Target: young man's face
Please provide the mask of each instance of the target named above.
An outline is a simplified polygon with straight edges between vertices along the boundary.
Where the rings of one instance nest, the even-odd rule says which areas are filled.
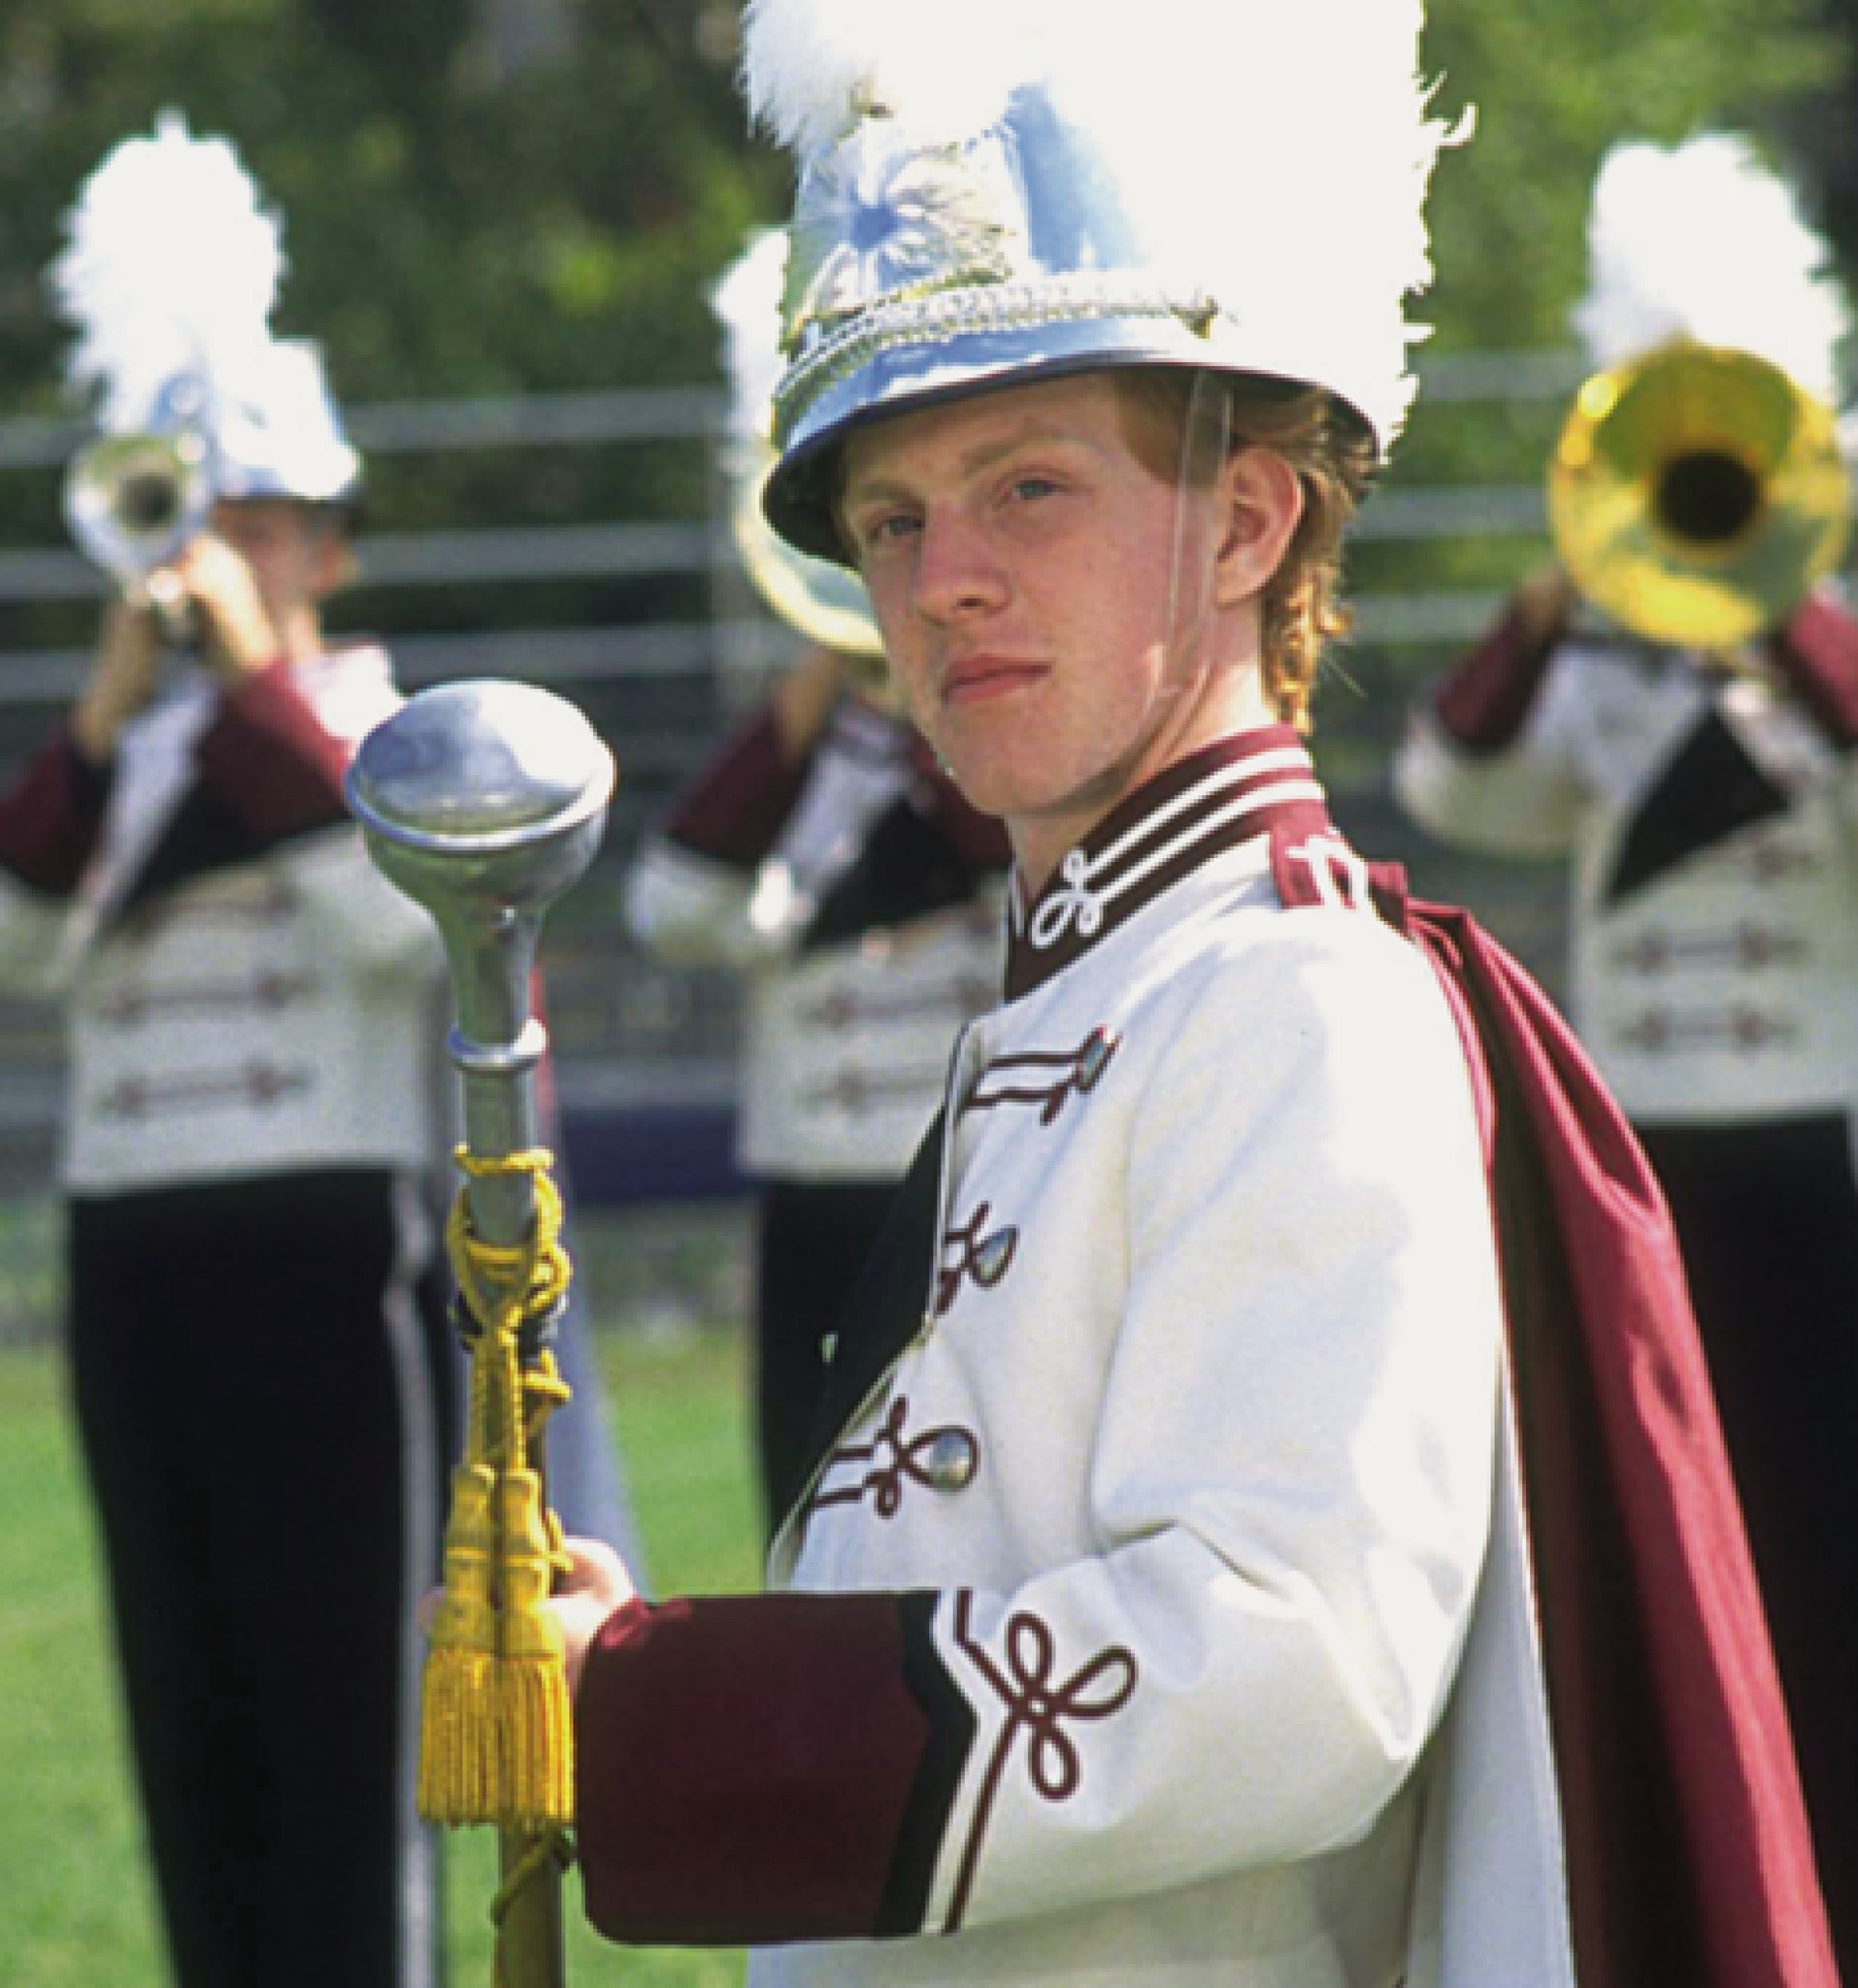
[[[259,498],[221,502],[214,508],[213,530],[247,561],[261,598],[274,621],[282,624],[290,613],[315,607],[341,582],[348,557],[343,531],[310,506],[286,498]]]
[[[1144,464],[1130,446],[1127,414],[1110,375],[1094,374],[1013,388],[877,422],[847,440],[842,514],[911,714],[977,809],[1006,817],[1024,866],[1040,873],[1135,786],[1198,745],[1230,729],[1231,673],[1211,670],[1192,623],[1211,570],[1220,490],[1186,493]]]

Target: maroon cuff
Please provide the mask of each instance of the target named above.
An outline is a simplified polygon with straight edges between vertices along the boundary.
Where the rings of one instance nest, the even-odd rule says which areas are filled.
[[[114,763],[100,769],[84,758],[68,729],[61,729],[33,754],[0,801],[0,866],[31,889],[59,900],[73,895],[97,845],[114,776]]]
[[[1858,744],[1858,623],[1838,604],[1821,594],[1809,597],[1772,645],[1775,659],[1791,689],[1825,735],[1842,751]]]
[[[785,753],[774,713],[769,708],[739,729],[680,799],[664,827],[671,840],[695,853],[742,869],[753,869],[771,852],[800,797],[807,774],[807,761],[791,762]]]
[[[933,1595],[762,1595],[626,1606],[610,1620],[591,1648],[576,1698],[578,1848],[588,1917],[607,1938],[641,1944],[746,1945],[910,1934],[920,1930],[936,1854],[973,1735],[973,1719],[936,1658],[929,1631]]]
[[[348,742],[329,732],[296,683],[289,664],[279,661],[223,693],[216,716],[199,740],[196,758],[203,782],[224,802],[244,828],[262,841],[274,842],[344,822],[348,818],[343,784],[351,750]]]
[[[1441,724],[1458,745],[1473,752],[1496,752],[1512,744],[1527,719],[1563,632],[1559,625],[1538,628],[1514,602],[1496,626],[1443,683],[1434,705]]]

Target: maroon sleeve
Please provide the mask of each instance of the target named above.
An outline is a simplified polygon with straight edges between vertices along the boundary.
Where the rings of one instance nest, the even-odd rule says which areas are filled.
[[[664,827],[669,838],[694,853],[742,869],[753,869],[771,852],[799,799],[807,774],[809,760],[789,761],[771,709],[767,709],[740,728],[679,799]]]
[[[1509,746],[1520,733],[1534,704],[1564,629],[1556,623],[1543,627],[1539,617],[1528,615],[1519,603],[1512,603],[1498,624],[1448,677],[1437,695],[1435,708],[1442,726],[1459,746],[1473,752],[1494,752]]]
[[[1823,593],[1810,596],[1774,642],[1774,654],[1787,683],[1826,736],[1842,751],[1858,745],[1858,622],[1841,606]]]
[[[578,1845],[588,1917],[607,1938],[641,1944],[742,1945],[904,1936],[921,1930],[936,1854],[973,1736],[973,1716],[943,1670],[928,1631],[935,1595],[760,1595],[627,1606],[608,1623],[590,1651],[576,1699]]]
[[[280,841],[349,819],[342,784],[352,750],[348,741],[329,731],[294,680],[288,665],[280,662],[245,679],[222,695],[216,716],[200,738],[195,756],[203,783],[225,804],[244,830],[264,842]]]
[[[84,758],[68,730],[60,729],[26,763],[0,802],[0,866],[28,887],[50,897],[63,899],[72,896],[98,843],[115,767],[97,768]]]

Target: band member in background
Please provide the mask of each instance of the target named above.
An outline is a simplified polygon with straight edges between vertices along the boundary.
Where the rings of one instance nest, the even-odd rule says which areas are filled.
[[[171,119],[116,148],[83,186],[53,279],[62,311],[81,329],[72,377],[95,394],[106,433],[161,432],[198,465],[208,516],[178,522],[178,545],[135,599],[113,600],[77,707],[0,797],[0,962],[14,984],[61,990],[69,1005],[69,1071],[62,1178],[69,1201],[70,1345],[78,1429],[100,1526],[132,1747],[172,1965],[181,1988],[427,1982],[437,1962],[433,1849],[412,1809],[410,1588],[430,1577],[453,1402],[430,1184],[439,1113],[431,1046],[444,968],[428,924],[373,873],[345,811],[341,780],[351,746],[398,702],[380,647],[324,646],[320,606],[351,572],[348,520],[360,478],[313,348],[270,339],[279,232],[231,149]],[[176,656],[149,591],[185,614],[191,654]],[[123,519],[132,532],[152,507],[127,490]]]
[[[592,1918],[615,1938],[750,1941],[756,1982],[1570,1983],[1666,1980],[1831,1982],[1778,1694],[1682,1297],[1636,1149],[1527,981],[1462,919],[1411,906],[1336,837],[1300,728],[1335,598],[1341,532],[1410,398],[1404,298],[1429,276],[1420,197],[1444,134],[1416,77],[1420,7],[1389,0],[942,8],[761,0],[749,13],[747,67],[761,117],[803,156],[771,519],[800,548],[859,566],[907,706],[972,805],[1006,821],[1014,849],[1006,1001],[962,1032],[944,1103],[845,1322],[816,1443],[773,1544],[773,1594],[644,1604],[611,1556],[584,1550],[556,1610],[578,1670],[579,1848]]]
[[[764,230],[714,291],[731,385],[733,514],[744,564],[771,606],[809,645],[767,700],[693,779],[637,861],[628,888],[633,933],[666,962],[738,969],[747,992],[738,1146],[742,1168],[758,1183],[753,1331],[755,1439],[764,1507],[771,1520],[787,1507],[808,1441],[839,1316],[940,1096],[958,1028],[996,996],[1002,969],[1000,884],[1008,854],[1001,829],[967,805],[895,705],[863,588],[845,569],[801,555],[775,536],[761,515],[761,490],[774,456],[766,438],[769,399],[779,372],[780,295],[786,258],[785,234]]]
[[[1395,783],[1412,816],[1446,842],[1505,855],[1573,858],[1571,995],[1575,1023],[1653,1160],[1675,1216],[1768,1604],[1843,1967],[1858,1976],[1858,1478],[1850,1434],[1858,1425],[1858,1195],[1852,1156],[1858,1075],[1858,626],[1827,586],[1773,556],[1782,531],[1808,546],[1786,464],[1741,543],[1687,541],[1672,470],[1644,472],[1671,575],[1614,579],[1627,560],[1611,544],[1576,547],[1598,602],[1557,562],[1526,582],[1490,634],[1415,712]],[[1825,243],[1802,222],[1791,192],[1739,138],[1712,135],[1675,150],[1622,147],[1602,167],[1591,213],[1592,280],[1576,324],[1603,379],[1626,368],[1741,367],[1743,353],[1780,370],[1800,397],[1800,428],[1831,435],[1835,347],[1847,322]],[[1663,624],[1701,595],[1706,618],[1766,563],[1783,591],[1728,603],[1741,620],[1724,643]],[[1847,499],[1838,478],[1818,534],[1827,564],[1843,536]],[[1691,446],[1676,428],[1653,440],[1680,468]]]
[[[427,921],[375,875],[348,819],[340,783],[352,746],[398,703],[382,649],[324,646],[319,611],[351,571],[348,520],[360,475],[313,348],[269,338],[279,235],[230,147],[169,120],[116,149],[83,187],[53,280],[64,314],[80,327],[73,381],[96,393],[105,432],[162,432],[197,462],[209,515],[186,522],[149,584],[190,626],[188,657],[178,656],[146,589],[112,602],[77,706],[0,798],[0,963],[13,984],[62,990],[71,1019],[62,1182],[69,1198],[70,1344],[78,1432],[99,1519],[134,1758],[172,1965],[181,1988],[429,1982],[437,1963],[433,1847],[412,1815],[409,1707],[416,1674],[408,1592],[430,1577],[453,1402],[431,1187],[439,1117],[431,1045],[444,967]]]

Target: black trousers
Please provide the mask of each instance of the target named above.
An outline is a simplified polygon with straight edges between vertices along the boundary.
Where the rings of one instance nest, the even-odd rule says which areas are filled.
[[[755,1424],[764,1510],[772,1519],[800,1488],[795,1482],[824,1378],[823,1343],[838,1329],[845,1305],[895,1195],[895,1184],[813,1184],[768,1182],[759,1199],[756,1266]]]
[[[1832,1115],[1747,1126],[1642,1129],[1641,1135],[1671,1201],[1769,1615],[1797,1746],[1842,1976],[1858,1984],[1858,1191],[1845,1117]]]
[[[134,1760],[174,1971],[181,1988],[422,1988],[437,1972],[437,1890],[433,1843],[411,1815],[416,1642],[410,1606],[436,1574],[437,1531],[455,1411],[454,1369],[423,1215],[409,1182],[359,1170],[80,1201],[71,1209],[72,1371],[78,1425],[99,1517]]]

